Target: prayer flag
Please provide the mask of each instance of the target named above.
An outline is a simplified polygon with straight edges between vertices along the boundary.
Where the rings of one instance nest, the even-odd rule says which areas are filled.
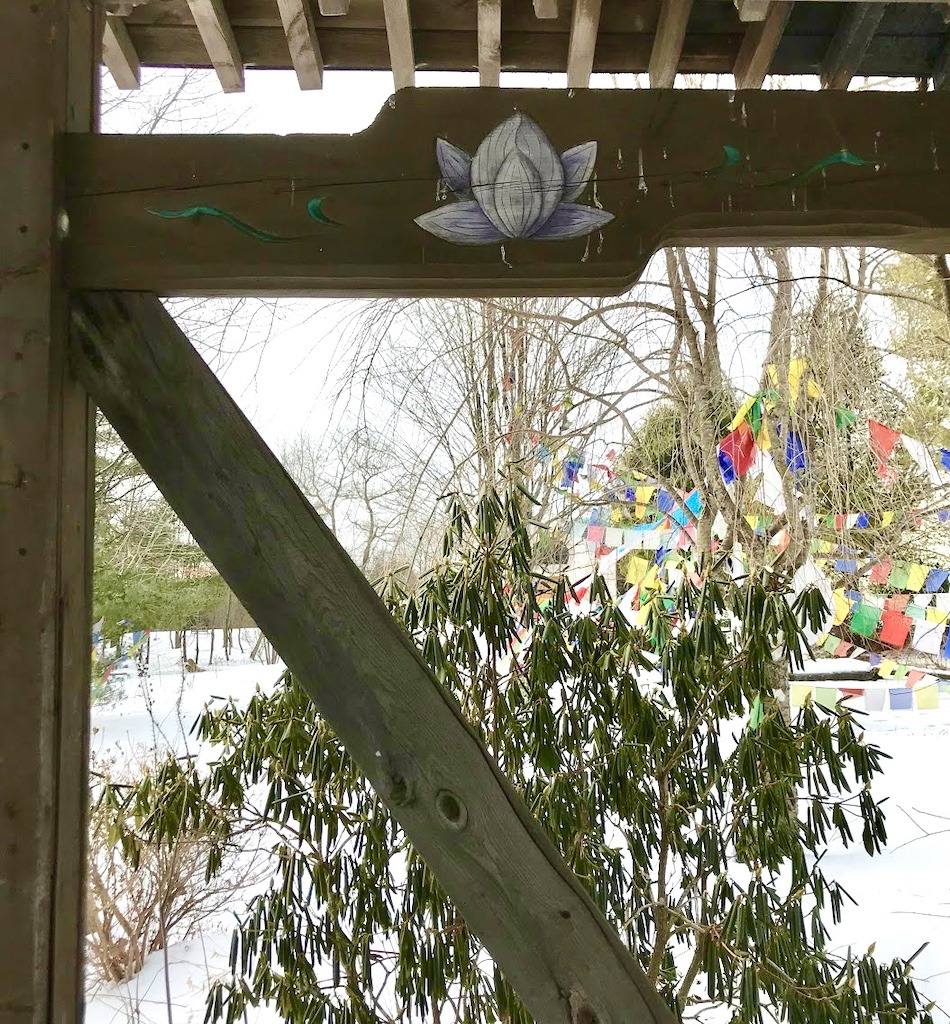
[[[909,566],[905,563],[899,562],[894,564],[888,580],[888,584],[892,589],[902,590],[906,588],[909,574]]]
[[[833,594],[833,624],[838,625],[844,622],[848,616],[851,610],[851,603],[844,596],[842,592],[836,591]]]
[[[790,688],[790,704],[792,708],[802,707],[811,696],[813,692],[813,687],[809,685],[793,683]]]
[[[645,558],[638,556],[631,556],[627,565],[626,580],[630,585],[636,585],[642,581],[650,567],[650,562]]]
[[[881,643],[897,648],[902,648],[906,641],[913,621],[902,613],[890,610],[885,610],[882,615],[881,630],[878,638]]]
[[[838,697],[837,688],[827,687],[817,687],[815,690],[815,703],[827,709],[833,709],[837,703]]]
[[[869,419],[868,423],[871,449],[877,462],[877,471],[880,478],[886,482],[893,483],[896,475],[893,469],[887,465],[887,461],[897,442],[900,438],[900,433],[873,419]]]
[[[869,581],[873,584],[885,585],[888,581],[892,566],[891,558],[884,558],[875,565],[870,574]]]
[[[719,446],[720,455],[725,455],[731,464],[735,475],[739,477],[744,476],[753,465],[755,452],[755,438],[749,423],[743,422],[720,441]]]
[[[930,570],[922,589],[928,593],[934,593],[942,587],[950,576],[950,571],[936,568]]]
[[[903,688],[889,688],[890,706],[891,710],[911,710],[913,707],[913,691],[907,689]]]
[[[858,635],[869,637],[873,636],[881,618],[881,610],[865,603],[855,606],[849,628]]]
[[[801,473],[806,469],[807,463],[803,442],[798,434],[792,430],[788,430],[786,437],[786,461],[789,468],[794,475]]]
[[[921,590],[926,580],[928,573],[926,567],[920,564],[911,564],[906,585],[906,589],[916,592]]]
[[[835,408],[835,416],[836,426],[839,431],[844,431],[857,421],[857,414],[845,408]]]
[[[939,710],[939,698],[938,687],[935,680],[923,685],[915,687],[911,692],[913,696],[914,704],[917,710]]]

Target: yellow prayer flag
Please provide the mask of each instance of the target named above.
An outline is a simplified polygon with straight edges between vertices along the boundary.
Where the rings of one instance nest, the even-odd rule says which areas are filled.
[[[910,568],[906,585],[906,589],[915,592],[919,592],[927,578],[929,571],[926,567],[920,564],[913,564]]]
[[[803,376],[807,369],[807,361],[803,359],[795,359],[790,361],[789,366],[788,379],[789,393],[790,397],[793,402],[797,400],[799,396],[801,381]]]
[[[894,518],[895,514],[894,511],[886,511],[882,513],[882,525],[887,526],[893,523]]]
[[[893,677],[898,665],[897,661],[887,658],[883,658],[878,667],[878,675],[883,678],[889,678]]]
[[[932,623],[939,624],[946,623],[950,616],[950,612],[931,607],[926,609],[926,620]]]
[[[938,687],[936,681],[914,688],[913,692],[915,707],[919,710],[939,710],[939,702]]]
[[[748,525],[754,530],[757,526],[759,521],[759,517],[755,515],[746,515],[744,518]]]
[[[736,429],[746,418],[756,401],[756,395],[752,395],[742,403],[729,426],[730,431]]]
[[[850,613],[851,609],[851,603],[844,595],[843,591],[836,591],[833,593],[834,611],[833,621],[834,625],[838,625],[844,622]]]
[[[610,516],[610,521],[613,523],[618,523],[622,521],[623,515],[621,508],[619,506],[615,506],[611,509]]]
[[[626,574],[626,580],[629,584],[634,585],[638,584],[644,577],[647,573],[650,567],[650,562],[645,558],[638,556],[631,556],[628,563]]]
[[[802,684],[792,684],[790,688],[790,703],[792,708],[801,707],[812,697],[813,691],[813,686]]]
[[[648,590],[658,590],[662,587],[659,578],[659,567],[654,564],[649,566],[647,571],[641,582],[641,591]]]
[[[808,396],[816,399],[822,397],[823,393],[821,386],[814,378],[809,378],[806,385]]]

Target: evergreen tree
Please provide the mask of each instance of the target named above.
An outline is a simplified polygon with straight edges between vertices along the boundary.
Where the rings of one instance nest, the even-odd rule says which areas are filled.
[[[829,940],[828,927],[839,920],[850,897],[821,867],[829,843],[861,843],[869,856],[879,853],[886,839],[885,820],[873,791],[885,754],[865,740],[851,711],[806,706],[788,723],[770,702],[770,668],[778,652],[788,665],[806,654],[801,628],[821,615],[820,600],[807,592],[795,605],[758,585],[711,581],[652,603],[646,629],[633,629],[597,579],[590,614],[572,613],[564,580],[543,581],[543,601],[521,493],[505,497],[488,490],[469,513],[461,503],[453,507],[442,561],[411,591],[389,579],[384,592],[390,607],[602,910],[678,1016],[727,1013],[735,1024],[779,1020],[797,1024],[876,1024],[932,1020],[911,979],[912,958],[883,963],[868,953],[840,952]],[[140,840],[197,829],[216,840],[208,872],[214,873],[239,815],[247,828],[263,824],[273,837],[274,878],[238,922],[231,949],[233,976],[213,989],[208,1019],[240,1022],[248,1007],[269,1001],[288,1022],[465,1021],[528,1022],[522,1005],[321,716],[291,678],[272,693],[205,711],[197,731],[217,752],[211,765],[172,759],[131,790],[105,789],[116,836],[133,859]]]

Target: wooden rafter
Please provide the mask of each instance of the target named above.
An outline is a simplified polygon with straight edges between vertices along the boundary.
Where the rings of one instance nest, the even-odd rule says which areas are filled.
[[[501,53],[501,0],[478,0],[477,11],[478,63],[480,87],[498,87],[500,83]]]
[[[188,0],[188,4],[204,46],[224,92],[239,92],[244,90],[244,70],[243,61],[229,20],[222,0]]]
[[[757,89],[761,87],[777,50],[793,6],[792,0],[773,0],[769,6],[769,10],[764,21],[752,23],[746,29],[734,66],[735,85],[739,89]]]
[[[292,61],[300,88],[304,90],[321,89],[323,84],[323,61],[313,16],[309,0],[277,0],[278,6]]]
[[[650,84],[652,88],[671,88],[674,82],[682,51],[693,0],[663,0],[648,68]]]
[[[558,0],[533,0],[533,4],[536,16],[540,19],[556,19],[558,16]]]
[[[394,85],[396,90],[412,87],[415,81],[415,59],[411,17],[408,0],[383,0],[383,5]]]
[[[744,22],[759,22],[764,21],[769,11],[771,0],[735,0],[736,7],[740,20]]]
[[[574,0],[569,40],[567,67],[567,84],[569,88],[587,88],[592,71],[599,26],[601,7],[601,0]]]
[[[93,388],[93,397],[275,647],[405,831],[414,846],[537,1021],[612,1024],[673,1024],[673,1015],[470,726],[380,598],[154,295],[85,295],[75,317],[72,355],[78,375]]]
[[[318,0],[319,8],[321,15],[325,17],[334,17],[343,16],[349,13],[350,0]]]
[[[886,3],[875,2],[841,4],[844,9],[841,21],[830,43],[820,70],[822,89],[846,89],[858,68],[885,12]]]
[[[102,49],[102,58],[117,87],[123,90],[133,90],[140,87],[141,69],[139,58],[128,32],[124,19],[111,15],[106,18],[103,34]]]

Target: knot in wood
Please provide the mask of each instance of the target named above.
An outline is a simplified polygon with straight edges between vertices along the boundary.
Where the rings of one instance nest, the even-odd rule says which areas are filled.
[[[439,817],[444,826],[452,831],[460,832],[467,826],[467,809],[459,797],[446,789],[439,791],[436,797],[436,809]]]

